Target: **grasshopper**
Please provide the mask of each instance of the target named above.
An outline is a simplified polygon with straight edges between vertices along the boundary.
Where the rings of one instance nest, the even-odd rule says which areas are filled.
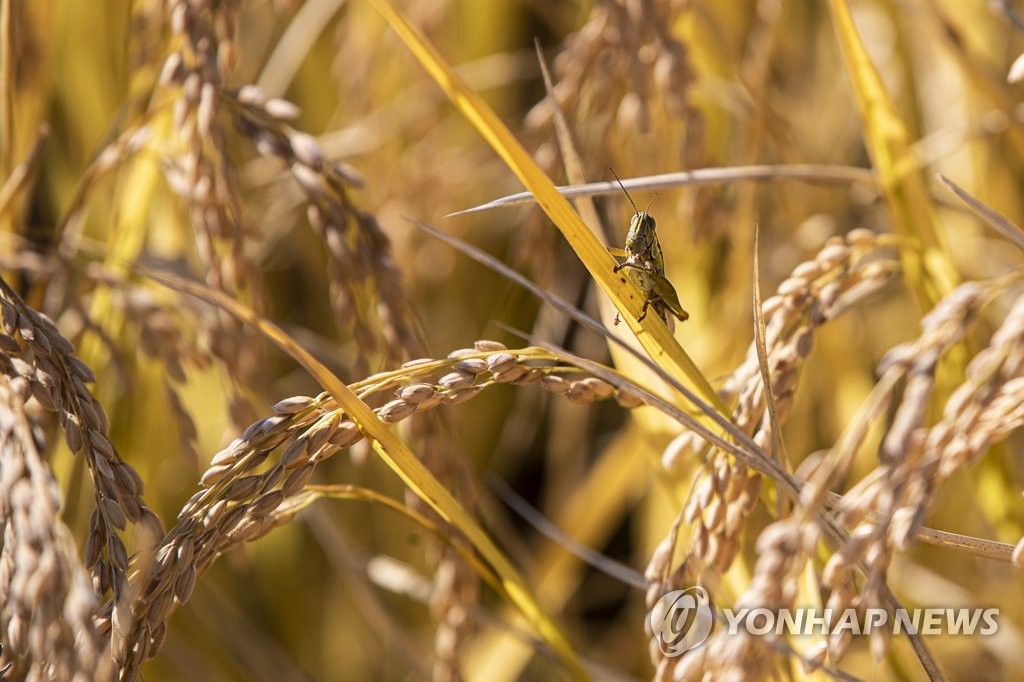
[[[682,322],[688,320],[689,314],[681,306],[675,289],[665,275],[664,260],[662,250],[656,232],[656,221],[649,213],[650,201],[644,212],[640,212],[616,174],[611,172],[634,208],[624,249],[609,249],[613,256],[626,259],[613,269],[617,273],[625,268],[630,279],[641,291],[645,297],[642,313],[637,320],[641,321],[646,317],[649,307],[653,307],[660,317],[669,325],[669,312]],[[619,319],[617,315],[616,325]]]

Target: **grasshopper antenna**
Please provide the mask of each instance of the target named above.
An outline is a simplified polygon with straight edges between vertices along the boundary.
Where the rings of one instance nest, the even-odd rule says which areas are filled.
[[[618,183],[623,191],[626,195],[634,209],[635,213],[638,214],[640,213],[636,205],[633,201],[631,197],[626,189],[617,175],[611,167],[609,167],[609,170],[615,178]]]
[[[649,213],[649,209],[652,204],[653,204],[653,200],[657,197],[657,193],[654,193],[649,200],[648,204],[645,208],[645,212],[643,213]]]

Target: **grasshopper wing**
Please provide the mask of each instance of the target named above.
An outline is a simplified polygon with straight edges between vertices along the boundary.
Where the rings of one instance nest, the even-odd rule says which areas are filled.
[[[659,275],[653,275],[653,297],[659,301],[676,317],[682,322],[686,321],[689,317],[688,312],[683,309],[679,300],[676,290],[666,277]]]

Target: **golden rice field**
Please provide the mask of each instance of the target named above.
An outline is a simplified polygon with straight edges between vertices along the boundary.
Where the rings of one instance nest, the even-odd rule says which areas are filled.
[[[586,3],[531,0],[143,0],[100,3],[0,0],[0,678],[39,680],[881,680],[1024,679],[1024,193],[1024,6],[1011,0],[595,0]],[[787,613],[829,613],[850,616],[798,632],[771,627]],[[917,614],[913,627],[892,627],[903,614]]]

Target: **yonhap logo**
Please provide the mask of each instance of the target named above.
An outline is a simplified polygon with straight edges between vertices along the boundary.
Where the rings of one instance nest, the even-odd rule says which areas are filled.
[[[1,667],[0,668],[0,679],[3,679],[13,666],[13,662],[9,662]],[[0,660],[3,656],[3,650],[4,648],[2,643],[0,643]]]
[[[883,608],[855,608],[837,609],[803,606],[769,608],[743,605],[732,608],[724,607],[716,611],[721,622],[720,637],[729,637],[742,634],[757,636],[833,636],[842,635],[865,636],[882,629],[892,635],[993,636],[999,631],[1000,610],[996,608],[948,608],[935,606],[910,610],[899,608],[891,612]],[[712,609],[708,591],[698,584],[687,588],[666,593],[656,603],[647,616],[649,631],[664,657],[677,657],[704,644],[710,635],[717,614]]]
[[[675,590],[662,596],[648,614],[648,622],[652,636],[657,641],[662,654],[668,657],[676,657],[703,644],[710,634],[714,620],[708,592],[702,586],[693,586],[683,590]]]

